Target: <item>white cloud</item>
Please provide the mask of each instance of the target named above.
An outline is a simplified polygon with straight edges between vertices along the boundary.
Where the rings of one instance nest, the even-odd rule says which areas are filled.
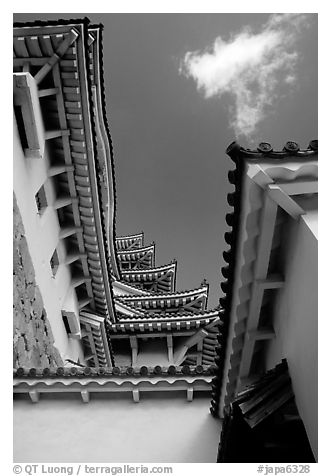
[[[251,29],[246,28],[226,41],[219,37],[215,38],[213,46],[203,51],[187,52],[181,63],[180,73],[195,80],[198,88],[206,98],[219,97],[226,93],[231,94],[232,104],[230,108],[230,124],[237,136],[243,135],[248,138],[255,133],[258,125],[267,116],[269,107],[273,105],[277,98],[281,86],[291,87],[296,81],[296,69],[298,54],[293,48],[301,27],[307,24],[307,16],[303,14],[272,14],[259,32],[254,33]]]

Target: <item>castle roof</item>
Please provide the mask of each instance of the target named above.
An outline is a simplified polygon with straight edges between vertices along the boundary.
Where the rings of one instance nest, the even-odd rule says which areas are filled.
[[[121,236],[117,236],[115,241],[118,252],[119,251],[127,249],[141,248],[144,244],[144,234],[142,231],[141,233],[129,235]]]
[[[228,194],[227,200],[233,211],[225,216],[229,229],[225,234],[225,242],[230,246],[222,255],[227,264],[221,270],[223,278],[221,285],[224,295],[220,300],[220,304],[224,310],[223,320],[224,324],[220,337],[220,345],[217,350],[218,355],[216,362],[218,369],[213,384],[211,412],[215,415],[219,413],[220,397],[223,393],[225,405],[233,399],[235,391],[251,363],[253,355],[252,348],[257,340],[268,340],[274,336],[273,328],[259,329],[258,324],[262,303],[262,294],[265,289],[270,290],[269,296],[283,285],[283,277],[273,273],[270,263],[274,262],[280,247],[279,239],[286,214],[296,219],[306,212],[295,197],[305,194],[313,194],[317,192],[317,163],[318,143],[314,139],[305,150],[293,141],[288,141],[282,150],[274,151],[271,145],[265,142],[253,150],[244,148],[234,141],[226,150],[235,167],[228,175],[230,183],[234,186],[234,191]]]
[[[176,269],[177,263],[175,261],[163,266],[141,269],[122,270],[121,273],[122,279],[127,282],[136,286],[141,285],[145,289],[160,293],[163,292],[175,292]]]
[[[193,314],[202,311],[206,309],[208,293],[208,285],[203,283],[200,288],[187,291],[163,293],[155,293],[148,295],[133,296],[125,295],[115,297],[115,302],[130,304],[136,308],[152,313],[164,312],[171,313],[176,313],[181,310]]]
[[[50,144],[51,166],[48,174],[56,182],[59,194],[54,205],[61,215],[60,224],[60,238],[70,240],[79,251],[71,260],[75,281],[86,284],[87,297],[82,300],[82,307],[87,306],[102,315],[114,320],[115,316],[110,279],[111,274],[118,275],[118,269],[114,248],[114,207],[115,197],[111,141],[106,121],[102,72],[101,29],[97,27],[89,28],[89,22],[87,18],[79,20],[14,24],[14,89],[16,93],[16,107],[21,107],[19,94],[28,89],[35,99],[30,106],[29,113],[41,119],[39,130],[31,129],[29,125],[34,123],[32,119],[26,119],[27,144],[26,155],[38,154],[45,140]],[[100,142],[105,150],[101,154]]]

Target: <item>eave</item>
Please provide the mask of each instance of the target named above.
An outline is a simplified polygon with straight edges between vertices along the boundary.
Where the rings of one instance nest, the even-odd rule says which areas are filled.
[[[115,241],[117,250],[120,251],[128,250],[132,249],[141,248],[144,246],[144,234],[142,231],[141,233],[129,235],[121,236],[117,236]]]
[[[181,311],[191,313],[198,313],[205,310],[207,305],[208,291],[208,285],[203,283],[203,284],[200,288],[188,291],[169,293],[160,293],[162,294],[154,293],[149,295],[133,296],[119,296],[115,297],[115,302],[120,302],[127,303],[144,311],[152,313],[166,312],[171,313],[171,312],[176,313],[181,310]]]
[[[69,192],[65,197],[60,197],[54,205],[56,209],[72,207],[71,215],[75,225],[61,231],[59,239],[69,236],[77,236],[77,241],[80,251],[78,258],[82,264],[83,273],[81,277],[86,284],[88,298],[81,303],[86,305],[112,320],[115,318],[109,277],[111,270],[105,253],[107,237],[104,218],[101,212],[100,193],[100,184],[95,168],[97,150],[92,98],[92,90],[88,70],[88,59],[89,37],[87,27],[88,19],[78,21],[40,22],[33,24],[16,25],[14,29],[14,67],[16,71],[28,70],[33,67],[38,69],[33,78],[37,85],[41,85],[44,78],[52,76],[55,88],[48,90],[40,90],[40,98],[55,94],[57,108],[55,113],[50,113],[45,116],[45,140],[53,140],[54,159],[65,166],[65,171],[49,171],[53,180],[62,174],[61,179],[66,181]],[[55,114],[55,120],[59,122],[59,130],[49,134],[47,121]],[[68,37],[73,37],[68,47],[62,46]]]
[[[283,286],[283,277],[270,274],[269,261],[275,244],[274,237],[283,223],[277,219],[280,209],[283,215],[288,214],[297,219],[302,215],[288,209],[288,202],[279,201],[272,191],[275,187],[284,187],[290,197],[299,189],[301,194],[305,189],[301,184],[307,184],[307,194],[316,189],[317,171],[317,143],[313,142],[313,147],[303,150],[283,150],[278,153],[273,151],[263,154],[259,151],[246,150],[234,143],[229,147],[227,152],[237,168],[229,174],[230,181],[235,185],[235,190],[228,198],[228,202],[234,209],[233,214],[227,217],[227,222],[233,229],[226,234],[226,240],[231,248],[222,255],[229,265],[221,270],[226,279],[221,286],[226,295],[221,300],[224,310],[224,327],[221,332],[217,362],[218,370],[213,382],[212,404],[211,413],[222,416],[224,406],[230,403],[240,388],[247,382],[256,342],[274,338],[273,328],[261,329],[258,325],[263,294],[266,289],[276,291]]]
[[[101,200],[107,237],[106,241],[107,249],[113,275],[116,279],[120,279],[120,272],[116,254],[115,239],[116,201],[116,188],[112,142],[107,119],[104,79],[103,76],[102,25],[96,26],[89,26],[89,47],[90,69],[90,77],[92,86],[93,102],[95,109],[95,123],[97,131],[97,143],[98,151],[97,158],[99,165],[99,175],[101,195]]]
[[[38,403],[42,394],[71,394],[75,392],[80,394],[83,402],[87,404],[94,393],[110,393],[126,391],[132,393],[133,401],[139,403],[140,391],[176,391],[180,390],[185,392],[187,400],[192,401],[195,391],[210,391],[210,383],[212,379],[213,368],[209,366],[172,366],[166,367],[157,366],[153,367],[123,367],[81,368],[77,367],[53,369],[49,368],[43,369],[25,369],[21,368],[14,371],[14,394],[27,394],[33,403]]]
[[[130,269],[151,268],[155,266],[155,245],[153,242],[151,245],[141,248],[137,248],[130,250],[126,250],[118,251],[117,255],[120,265],[122,271],[126,269],[124,263],[128,263]]]
[[[183,329],[193,327],[198,327],[202,325],[208,324],[219,318],[220,314],[220,310],[216,310],[212,311],[206,311],[194,314],[187,313],[183,312],[175,314],[153,314],[145,313],[141,318],[137,315],[120,318],[117,323],[109,323],[108,328],[115,332],[128,330],[130,331],[137,330],[139,331],[143,328],[139,325],[142,324],[144,329],[154,330],[158,332],[170,328],[179,328]]]
[[[177,264],[174,260],[174,262],[164,266],[146,269],[143,270],[139,269],[135,269],[121,272],[122,278],[124,280],[135,285],[140,285],[143,289],[147,289],[146,286],[155,292],[174,292],[175,290],[176,270]]]

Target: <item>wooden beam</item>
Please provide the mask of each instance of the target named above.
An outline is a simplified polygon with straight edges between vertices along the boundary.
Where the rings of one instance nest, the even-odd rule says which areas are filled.
[[[198,350],[197,357],[197,365],[201,365],[202,363],[202,358],[204,342],[204,339],[202,339],[197,345],[197,352]]]
[[[259,282],[267,280],[267,275],[273,238],[278,206],[272,199],[267,192],[265,192],[263,209],[261,215],[261,230],[259,235],[259,239],[257,247],[257,257],[255,263],[254,274],[255,280],[253,284],[247,321],[247,329],[253,330],[257,329],[260,315],[264,290]],[[239,374],[238,378],[246,377],[249,375],[251,363],[254,352],[255,340],[250,340],[248,333],[246,333],[243,347]]]
[[[314,193],[318,193],[318,180],[307,180],[299,181],[295,180],[290,182],[276,182],[274,185],[278,186],[282,191],[288,195],[310,194]]]
[[[274,328],[263,328],[265,329],[261,329],[248,331],[248,335],[250,340],[255,340],[253,341],[260,340],[269,340],[275,338],[275,333],[273,329]]]
[[[194,391],[192,386],[191,386],[187,388],[187,401],[192,402],[193,400],[193,393]]]
[[[90,303],[92,299],[89,297],[88,297],[84,299],[79,301],[78,304],[79,309],[81,309]]]
[[[23,64],[23,72],[29,72],[30,74],[30,64],[26,62],[26,63]]]
[[[38,58],[29,57],[29,58],[24,57],[22,58],[13,58],[13,65],[17,67],[24,67],[24,65],[28,62],[30,66],[44,66],[47,62],[50,59],[46,57]]]
[[[74,165],[58,165],[56,166],[50,167],[48,170],[48,177],[52,177],[63,173],[66,172],[74,172],[75,168],[74,169]]]
[[[60,44],[52,57],[48,59],[47,63],[43,65],[41,69],[37,73],[34,78],[35,78],[36,84],[39,84],[52,69],[55,65],[65,53],[70,46],[75,42],[79,35],[79,33],[73,27],[67,36]]]
[[[70,196],[66,197],[62,197],[55,200],[54,205],[53,205],[55,210],[59,209],[71,204],[73,202],[74,198]]]
[[[169,364],[171,364],[171,366],[174,362],[173,357],[174,359],[173,352],[173,338],[172,334],[167,334],[167,340],[168,356]]]
[[[306,214],[305,210],[300,207],[284,190],[279,187],[279,185],[273,184],[268,184],[267,188],[269,195],[273,200],[291,216],[295,219],[299,218],[300,216]]]
[[[132,367],[135,367],[137,364],[138,346],[137,336],[130,336],[130,343],[132,355]]]
[[[59,91],[59,89],[55,87],[55,88],[40,89],[38,90],[38,94],[39,98],[41,97],[45,97],[53,95],[57,95]]]
[[[51,130],[45,131],[44,137],[45,135],[45,140],[49,140],[51,139],[70,135],[70,131],[68,129],[64,130],[59,129],[57,130]]]
[[[256,284],[265,290],[266,289],[277,289],[282,288],[284,284],[284,280],[281,275],[270,275],[265,279],[260,279],[256,280]]]
[[[140,397],[139,390],[137,389],[132,389],[132,392],[133,400],[135,403],[139,403]]]
[[[29,395],[32,402],[34,403],[38,403],[39,401],[39,393],[38,391],[34,389],[34,390],[29,391]]]
[[[60,229],[59,234],[59,239],[63,239],[74,234],[81,232],[83,232],[83,227],[79,226],[80,227],[75,226],[69,227],[64,227]]]
[[[79,393],[81,393],[82,401],[85,403],[89,403],[90,399],[90,394],[88,390],[83,390]]]

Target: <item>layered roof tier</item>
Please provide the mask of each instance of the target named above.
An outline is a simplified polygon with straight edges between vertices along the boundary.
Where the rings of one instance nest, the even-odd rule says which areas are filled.
[[[144,246],[144,233],[132,235],[127,235],[116,239],[116,245],[121,271],[121,279],[113,283],[117,322],[108,324],[108,332],[113,343],[118,352],[118,358],[136,365],[151,361],[164,365],[168,364],[183,365],[210,365],[214,364],[217,336],[221,322],[221,311],[218,309],[207,311],[207,303],[209,286],[204,279],[199,288],[185,291],[175,291],[177,264],[175,260],[164,266],[155,266],[155,244]]]

